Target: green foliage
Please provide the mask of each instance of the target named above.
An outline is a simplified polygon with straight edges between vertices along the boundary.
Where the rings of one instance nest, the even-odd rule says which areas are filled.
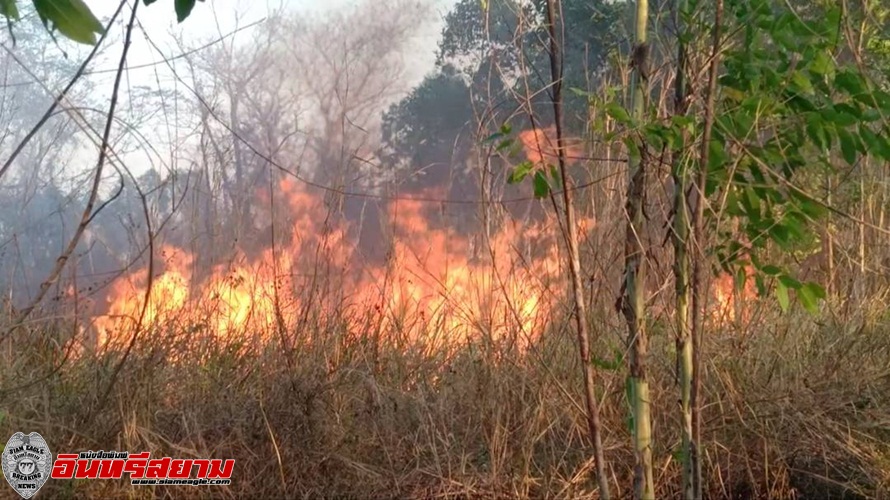
[[[16,4],[15,0],[0,0],[0,15],[2,15],[9,20],[14,20],[16,21],[20,19],[19,13]]]
[[[105,29],[83,0],[33,0],[34,7],[40,19],[50,33],[57,31],[67,38],[82,44],[95,45],[97,34],[102,35]],[[0,15],[4,16],[10,24],[12,30],[11,22],[19,20],[20,16],[15,0],[0,0]],[[179,22],[184,21],[190,14],[197,0],[175,0],[175,8]],[[144,5],[150,5],[157,0],[143,0]]]
[[[473,104],[470,89],[455,67],[446,64],[430,74],[401,101],[393,105],[384,113],[382,121],[382,135],[384,146],[381,156],[390,168],[409,168],[413,170],[425,168],[427,182],[434,182],[440,179],[430,179],[429,175],[439,175],[444,183],[450,174],[445,168],[427,169],[427,165],[456,165],[455,169],[466,161],[471,142],[468,138],[473,118]],[[488,143],[503,136],[502,132],[488,138]]]
[[[536,198],[543,198],[549,195],[551,191],[549,182],[545,173],[539,170],[535,172],[533,182],[534,194]]]
[[[841,7],[830,4],[807,4],[806,9],[793,10],[790,4],[768,0],[731,0],[726,3],[729,38],[723,56],[723,70],[719,79],[715,127],[708,148],[706,195],[711,199],[710,227],[722,228],[712,252],[723,270],[736,277],[737,285],[746,279],[742,269],[753,266],[758,289],[763,296],[769,292],[768,282],[775,281],[775,295],[782,309],[790,307],[790,289],[807,310],[816,311],[826,292],[816,283],[800,283],[782,268],[783,262],[763,262],[774,248],[784,255],[810,252],[819,245],[817,221],[828,213],[828,204],[815,196],[807,183],[834,172],[833,154],[854,168],[868,155],[890,162],[890,131],[882,118],[890,115],[890,96],[853,64],[841,64],[839,41]],[[691,141],[700,140],[703,119],[681,116],[661,118],[651,106],[637,122],[613,94],[603,99],[591,98],[591,103],[624,129],[607,135],[607,139],[621,138],[630,161],[639,161],[646,147],[650,154],[668,153],[695,161]],[[684,22],[698,27],[694,31],[708,33],[709,13],[700,18],[684,15]],[[602,119],[593,123],[594,131],[605,131]],[[675,165],[688,165],[690,161],[676,161]]]
[[[445,18],[445,24],[439,44],[436,70],[384,115],[384,143],[393,153],[389,163],[409,162],[418,166],[436,163],[460,165],[470,151],[464,141],[476,128],[477,112],[492,102],[511,102],[516,94],[523,95],[529,91],[534,112],[546,117],[551,108],[546,82],[539,76],[549,74],[549,57],[546,42],[545,1],[523,2],[515,0],[458,0]],[[565,88],[587,88],[589,75],[602,68],[609,52],[621,42],[620,26],[625,3],[583,0],[566,0],[562,3],[565,32],[564,62]],[[580,131],[586,124],[588,97],[584,90],[565,96],[567,132]],[[495,123],[507,120],[511,105],[500,104],[485,119]],[[533,124],[513,116],[514,124],[519,128],[529,128]],[[528,79],[504,78],[500,75],[528,75]]]
[[[619,123],[624,125],[628,125],[632,124],[632,119],[629,112],[620,104],[616,102],[611,102],[606,105],[606,112],[608,115]]]
[[[840,67],[836,56],[841,13],[840,6],[811,6],[806,12],[792,11],[790,5],[766,0],[746,1],[727,1],[727,11],[739,34],[724,55],[725,70],[720,79],[720,98],[709,163],[708,195],[719,191],[725,195],[725,216],[741,230],[745,243],[741,245],[737,231],[725,231],[715,250],[721,265],[726,271],[751,264],[758,274],[758,290],[767,293],[766,281],[775,280],[775,298],[783,310],[790,306],[790,289],[805,308],[813,313],[826,292],[817,283],[800,283],[775,262],[760,262],[771,246],[786,255],[818,245],[817,221],[828,212],[826,203],[806,189],[806,180],[833,171],[830,152],[835,151],[850,166],[856,165],[867,155],[890,160],[890,144],[885,126],[877,124],[879,117],[890,112],[890,98],[853,65]]]
[[[547,164],[535,164],[527,159],[514,166],[508,173],[507,184],[519,184],[531,175],[534,195],[538,199],[550,196],[553,186],[561,186],[561,176],[556,166]],[[485,144],[501,139],[494,150],[501,152],[515,145],[515,140],[508,135],[513,131],[510,125],[504,124],[499,131],[485,139]],[[510,156],[514,156],[516,151],[512,150]]]
[[[528,175],[534,171],[534,165],[529,161],[524,161],[514,167],[510,172],[507,180],[508,184],[517,184],[522,182]]]
[[[57,30],[65,36],[80,43],[92,45],[96,42],[95,34],[102,34],[104,30],[102,25],[82,0],[34,0],[34,6],[45,27],[52,32]]]
[[[184,21],[191,14],[192,10],[195,6],[196,0],[175,0],[175,10],[177,15],[177,19],[180,23]],[[156,0],[145,0],[146,5],[154,2]]]

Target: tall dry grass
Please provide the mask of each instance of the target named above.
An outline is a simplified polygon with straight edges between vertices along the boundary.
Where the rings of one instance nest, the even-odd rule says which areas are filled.
[[[540,339],[524,352],[506,339],[497,342],[485,339],[432,348],[387,332],[373,336],[349,327],[355,318],[311,316],[289,335],[288,350],[276,342],[256,351],[235,343],[211,343],[182,352],[170,338],[185,334],[157,328],[146,333],[122,368],[103,406],[98,406],[109,385],[119,354],[65,356],[70,326],[61,321],[36,324],[4,344],[0,366],[0,435],[38,430],[49,442],[53,453],[92,450],[150,451],[154,456],[235,458],[234,482],[228,487],[132,487],[125,481],[48,481],[41,498],[596,498],[590,474],[592,463],[586,438],[578,363],[566,310],[555,312]],[[888,498],[890,489],[890,316],[882,304],[861,307],[856,317],[809,316],[800,311],[782,315],[763,304],[754,323],[710,328],[706,340],[705,472],[708,498]],[[614,313],[600,312],[589,320],[598,337],[593,350],[601,358],[598,383],[609,472],[620,499],[629,496],[632,462],[623,366],[610,367],[624,332]],[[652,383],[657,491],[661,499],[679,495],[679,409],[673,362],[674,340],[662,318],[653,324]],[[12,499],[12,490],[0,488],[0,494]]]

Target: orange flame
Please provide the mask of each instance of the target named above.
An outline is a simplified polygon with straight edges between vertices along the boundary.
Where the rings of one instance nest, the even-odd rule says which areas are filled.
[[[528,160],[535,164],[556,164],[558,160],[558,155],[559,149],[557,146],[555,125],[545,128],[535,128],[526,130],[520,133],[518,137],[522,145]],[[564,145],[565,154],[569,162],[574,162],[581,158],[583,153],[580,141],[576,138],[565,138]]]
[[[273,340],[273,331],[296,331],[306,305],[333,317],[345,310],[364,312],[363,316],[348,319],[348,328],[360,334],[376,324],[376,328],[399,332],[412,341],[440,337],[453,344],[482,333],[498,340],[512,335],[527,343],[539,335],[559,293],[550,289],[550,282],[560,274],[556,232],[542,225],[523,228],[508,227],[491,237],[489,258],[472,258],[472,243],[452,230],[433,227],[420,201],[404,200],[389,204],[389,216],[394,233],[390,258],[385,264],[367,267],[350,239],[347,225],[332,228],[323,224],[324,204],[292,180],[282,180],[278,186],[292,220],[286,241],[253,257],[238,254],[231,265],[218,265],[205,278],[198,275],[193,254],[166,245],[161,252],[166,264],[149,286],[148,271],[143,269],[117,280],[111,285],[106,313],[94,319],[100,346],[114,345],[121,333],[138,327],[160,333],[166,330],[193,330],[197,326],[221,340],[249,334],[261,343]],[[307,295],[312,280],[326,282],[338,293]],[[326,273],[312,278],[299,278],[307,269]],[[527,255],[517,255],[520,242],[529,248]],[[592,220],[584,220],[582,230],[592,227]]]
[[[747,316],[744,304],[757,295],[754,285],[753,270],[750,266],[746,266],[744,270],[746,279],[743,289],[738,290],[733,276],[726,273],[721,273],[712,284],[713,295],[716,303],[711,313],[713,319],[720,324],[730,323],[739,320],[745,320]]]

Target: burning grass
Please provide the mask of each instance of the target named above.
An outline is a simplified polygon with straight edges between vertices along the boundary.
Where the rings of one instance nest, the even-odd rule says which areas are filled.
[[[44,496],[58,498],[272,497],[428,498],[433,497],[513,498],[520,497],[597,498],[591,483],[577,356],[564,309],[554,306],[540,336],[521,348],[521,327],[494,337],[483,330],[457,344],[430,343],[438,335],[404,336],[392,325],[375,332],[356,331],[357,313],[332,315],[315,310],[252,350],[233,337],[195,346],[150,340],[188,336],[175,324],[155,324],[136,345],[105,398],[121,356],[116,350],[65,357],[70,324],[36,324],[4,345],[1,435],[38,429],[49,441],[54,452],[93,449],[144,450],[186,458],[211,456],[237,459],[233,486],[219,489],[137,489],[113,481],[48,482]],[[885,318],[865,322],[825,320],[821,326],[808,317],[794,315],[759,321],[757,335],[741,337],[725,328],[709,332],[705,347],[710,356],[706,381],[706,473],[709,498],[881,498],[890,494],[890,370],[890,325]],[[652,379],[659,497],[674,498],[680,481],[675,449],[679,441],[671,336],[657,333],[653,338]],[[624,368],[598,372],[609,470],[618,484],[628,485],[632,467],[623,386]],[[600,337],[594,352],[605,358],[619,346],[623,330],[615,317],[590,318]]]
[[[291,216],[285,239],[250,257],[238,251],[230,265],[214,265],[209,273],[200,271],[196,254],[167,244],[160,249],[157,275],[150,279],[146,268],[121,277],[110,285],[106,304],[96,304],[87,321],[98,337],[85,348],[119,348],[127,343],[128,332],[141,330],[148,324],[178,325],[180,329],[206,331],[223,340],[251,331],[258,343],[268,342],[272,331],[297,329],[310,311],[328,317],[343,317],[344,310],[361,312],[347,327],[351,329],[395,330],[414,339],[433,331],[455,343],[473,336],[481,329],[498,338],[514,327],[526,333],[524,342],[541,329],[541,323],[560,294],[560,266],[555,223],[508,226],[492,235],[486,247],[473,258],[469,240],[450,229],[433,226],[422,203],[404,199],[387,207],[392,241],[390,254],[383,264],[364,261],[357,246],[349,242],[349,226],[327,224],[323,201],[286,179],[279,186],[287,201],[285,209]],[[581,221],[582,231],[593,226],[592,220]]]
[[[594,498],[577,354],[566,305],[556,226],[504,226],[480,252],[466,238],[431,223],[419,204],[404,200],[389,207],[392,252],[384,263],[365,262],[349,243],[349,227],[326,223],[321,201],[285,182],[289,230],[283,240],[253,255],[238,253],[227,266],[199,267],[200,254],[170,245],[162,247],[152,281],[142,268],[111,283],[106,303],[96,305],[74,325],[64,320],[32,322],[3,345],[0,369],[0,434],[36,430],[50,440],[52,451],[125,450],[188,458],[235,458],[234,485],[222,488],[135,489],[118,481],[48,482],[46,495],[56,498],[107,497],[143,498],[194,497],[514,498],[519,497]],[[733,298],[731,279],[714,283],[714,308],[705,342],[705,463],[708,498],[864,498],[890,495],[890,369],[890,317],[870,314],[859,317],[780,315],[745,292]],[[607,463],[615,486],[631,484],[632,463],[622,356],[625,327],[616,313],[599,306],[591,315]],[[655,317],[652,324],[651,381],[659,497],[678,496],[679,415],[670,317]]]

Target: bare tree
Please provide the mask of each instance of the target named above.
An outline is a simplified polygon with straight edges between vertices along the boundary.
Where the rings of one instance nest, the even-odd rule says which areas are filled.
[[[285,77],[291,84],[292,90],[306,106],[309,117],[306,127],[317,181],[340,190],[358,186],[366,188],[376,184],[368,178],[369,167],[375,164],[372,154],[378,147],[381,113],[408,89],[406,84],[409,68],[404,56],[422,27],[427,11],[423,4],[409,0],[395,0],[390,2],[363,1],[351,10],[343,11],[319,19],[295,18],[287,26],[288,51]]]
[[[279,229],[293,224],[290,211],[274,207],[279,185],[285,178],[326,202],[328,214],[320,228],[320,239],[309,237],[319,246],[342,217],[356,222],[360,231],[375,225],[365,223],[381,216],[381,210],[368,210],[368,196],[350,197],[348,193],[379,193],[387,180],[376,154],[380,149],[382,112],[409,89],[411,68],[405,56],[423,26],[427,9],[420,3],[400,0],[381,3],[367,1],[345,10],[311,16],[283,11],[275,12],[246,36],[220,37],[221,41],[196,52],[181,43],[180,51],[191,54],[185,58],[195,105],[198,161],[194,179],[200,201],[192,204],[194,212],[183,217],[192,235],[190,240],[212,251],[200,253],[209,265],[230,256],[235,249],[251,253],[299,236]]]

